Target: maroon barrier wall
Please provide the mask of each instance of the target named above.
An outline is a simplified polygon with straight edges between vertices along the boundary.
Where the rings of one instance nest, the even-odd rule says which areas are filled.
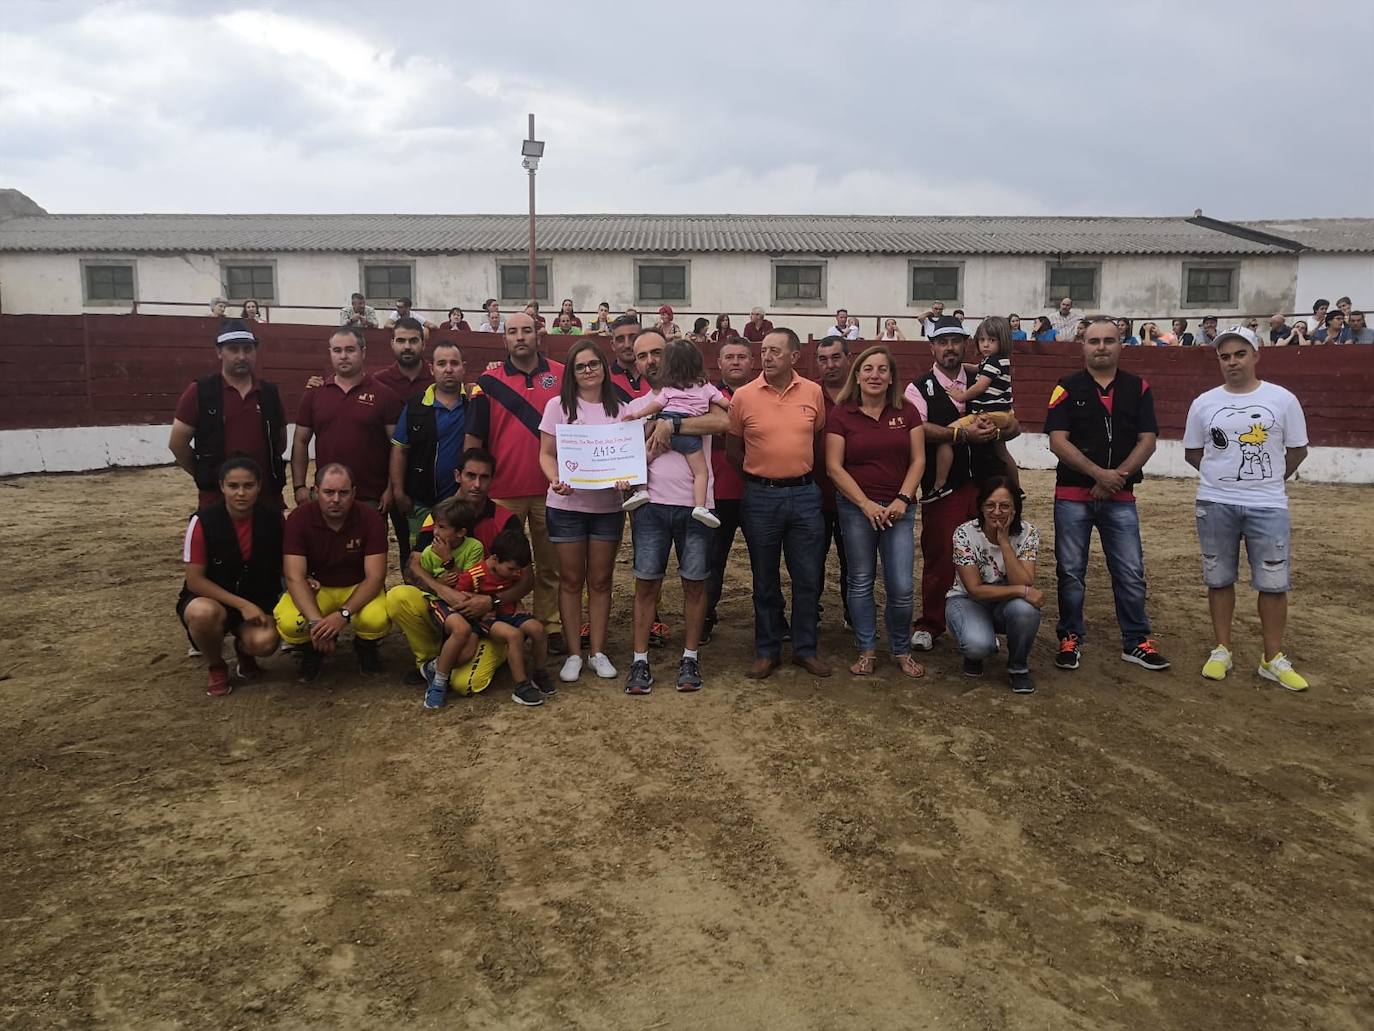
[[[178,395],[193,378],[216,368],[213,338],[217,323],[211,318],[116,315],[0,315],[0,429],[169,423]],[[1374,446],[1374,346],[1315,346],[1266,350],[1262,354],[1263,376],[1292,390],[1304,404],[1313,445]],[[1220,382],[1216,359],[1204,348],[1128,348],[1122,366],[1146,378],[1153,387],[1163,438],[1180,438],[1192,397]],[[281,386],[288,413],[292,413],[310,375],[329,372],[325,350],[329,326],[266,323],[257,328],[262,341],[259,373]],[[1081,366],[1080,350],[1072,344],[1019,344],[1014,360],[1014,391],[1018,416],[1027,430],[1039,430],[1055,380]],[[489,334],[452,334],[439,331],[430,338],[452,337],[462,344],[471,380],[488,362],[505,354],[500,340]],[[905,381],[924,373],[931,363],[925,341],[903,341],[892,346]],[[368,367],[381,368],[391,361],[388,330],[369,331]],[[545,352],[561,361],[575,338],[545,337]],[[800,366],[806,376],[814,373],[813,348],[806,346]],[[714,371],[714,348],[708,348],[708,368]],[[865,342],[853,342],[856,354]]]

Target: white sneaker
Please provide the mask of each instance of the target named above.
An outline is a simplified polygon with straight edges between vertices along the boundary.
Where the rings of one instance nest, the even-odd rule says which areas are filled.
[[[187,658],[197,658],[202,657],[202,653],[194,644],[188,645],[187,654]]]
[[[583,660],[580,654],[568,656],[563,664],[559,674],[559,679],[566,683],[576,682],[580,677],[583,665]]]
[[[622,503],[622,510],[628,512],[633,511],[649,503],[650,499],[647,489],[641,489],[636,491]]]
[[[612,679],[618,677],[618,672],[604,653],[599,652],[591,655],[588,661],[593,671],[599,678]]]
[[[691,515],[693,519],[711,528],[718,528],[721,524],[719,518],[707,508],[701,506],[693,507]]]
[[[910,647],[916,650],[925,652],[933,650],[933,639],[931,633],[925,630],[917,630],[913,632],[910,641]]]

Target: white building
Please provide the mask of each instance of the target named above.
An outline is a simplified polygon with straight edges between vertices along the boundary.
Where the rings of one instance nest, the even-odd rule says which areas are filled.
[[[822,333],[844,306],[870,336],[880,316],[898,316],[908,337],[917,335],[915,316],[936,299],[969,315],[1043,313],[1069,294],[1078,309],[1142,318],[1256,315],[1309,310],[1313,297],[1349,294],[1360,304],[1374,305],[1374,218],[1227,223],[1199,215],[1189,218],[650,215],[547,215],[539,217],[537,296],[545,307],[570,297],[583,313],[605,299],[616,313],[632,305],[646,314],[671,303],[679,320],[730,313],[737,328],[755,304],[802,333]],[[380,309],[407,295],[421,311],[444,313],[454,304],[473,314],[491,296],[509,310],[528,300],[527,219],[514,215],[49,215],[17,191],[0,191],[0,312],[63,314],[123,310],[154,314],[203,314],[214,295],[237,303],[251,296],[270,308],[272,321],[332,323],[355,290]]]

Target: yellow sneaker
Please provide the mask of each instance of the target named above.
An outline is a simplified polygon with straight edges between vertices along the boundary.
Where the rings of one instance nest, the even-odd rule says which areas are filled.
[[[1299,692],[1308,690],[1308,682],[1294,670],[1290,661],[1281,651],[1270,660],[1261,660],[1258,669],[1259,675],[1267,679],[1278,682],[1282,686],[1290,691]]]
[[[1228,648],[1219,645],[1212,650],[1208,659],[1202,667],[1202,676],[1210,680],[1220,681],[1224,679],[1233,667],[1232,654]]]

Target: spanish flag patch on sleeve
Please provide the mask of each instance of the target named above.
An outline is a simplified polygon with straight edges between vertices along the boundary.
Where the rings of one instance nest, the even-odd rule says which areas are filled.
[[[1052,409],[1058,405],[1068,395],[1062,385],[1056,385],[1052,393],[1047,406]]]

